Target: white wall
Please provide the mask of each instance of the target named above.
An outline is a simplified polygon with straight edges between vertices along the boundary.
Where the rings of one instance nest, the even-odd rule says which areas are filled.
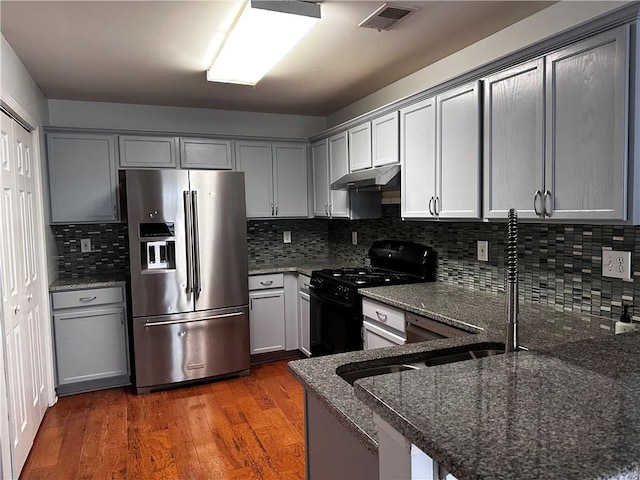
[[[73,127],[175,132],[270,137],[307,138],[324,130],[326,126],[324,117],[262,113],[179,107],[56,100],[49,100],[49,125],[60,127]]]
[[[331,127],[352,119],[358,116],[438,85],[491,62],[608,13],[631,2],[603,1],[562,1],[465,48],[437,62],[401,79],[358,101],[334,113],[327,117],[327,128]]]
[[[10,99],[19,105],[37,124],[39,128],[49,123],[49,113],[47,100],[43,93],[33,79],[4,37],[0,33],[0,88],[3,100]],[[49,220],[48,183],[46,163],[44,135],[40,135],[40,171],[42,175],[42,195],[44,207],[44,221],[43,232],[46,244],[48,277],[50,281],[58,277],[57,254],[54,235],[48,226]]]

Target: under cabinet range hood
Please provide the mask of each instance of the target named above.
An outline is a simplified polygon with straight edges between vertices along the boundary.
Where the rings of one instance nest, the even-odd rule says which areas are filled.
[[[331,184],[331,189],[338,190],[342,190],[347,189],[361,191],[371,191],[394,190],[399,188],[400,184],[400,165],[392,165],[390,166],[385,166],[368,169],[347,174],[337,180]]]

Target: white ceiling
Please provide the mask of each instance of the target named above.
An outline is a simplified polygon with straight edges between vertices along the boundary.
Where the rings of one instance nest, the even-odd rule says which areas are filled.
[[[322,19],[285,58],[254,87],[211,83],[206,81],[202,61],[216,28],[238,9],[241,1],[6,1],[0,1],[0,30],[48,98],[93,101],[193,107],[326,116],[381,88],[550,5],[553,2],[479,1],[399,1],[394,3],[420,8],[418,12],[399,23],[396,29],[382,32],[356,27],[384,1],[345,1],[325,0],[322,4]]]

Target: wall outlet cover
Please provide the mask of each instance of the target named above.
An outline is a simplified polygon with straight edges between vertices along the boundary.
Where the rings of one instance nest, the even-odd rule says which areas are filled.
[[[478,241],[477,244],[477,257],[479,261],[482,261],[487,262],[488,260],[488,241]]]
[[[283,235],[283,239],[284,243],[291,243],[291,231],[284,231]]]
[[[353,245],[357,245],[358,244],[357,233],[356,231],[352,231],[352,243]]]
[[[91,247],[91,240],[89,239],[81,239],[81,243],[80,241],[81,247],[81,253],[84,253],[91,252],[92,248]]]
[[[620,278],[626,280],[631,280],[631,252],[610,250],[603,249],[602,254],[602,273],[604,277]]]

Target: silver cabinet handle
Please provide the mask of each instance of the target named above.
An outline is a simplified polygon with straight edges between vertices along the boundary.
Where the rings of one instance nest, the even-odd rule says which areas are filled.
[[[29,294],[27,297],[27,301],[30,302],[31,302],[33,298],[33,294]]]
[[[194,251],[193,255],[194,271],[194,291],[197,299],[199,297],[201,290],[200,265],[199,240],[198,208],[197,191],[193,191],[192,196],[193,220],[192,218],[193,228],[193,237]]]
[[[328,204],[329,212],[329,216],[332,216],[332,203],[330,203]]]
[[[432,195],[429,200],[429,207],[428,205],[430,215],[434,216],[434,213],[432,205],[433,201],[434,203],[434,198]]]
[[[437,196],[435,197],[434,206],[435,216],[439,216],[440,210],[439,205],[440,201],[439,196]]]
[[[304,283],[303,286],[306,290],[307,289],[310,287],[310,284],[308,283]]]
[[[253,298],[250,298],[250,307],[249,305],[250,310],[253,310]]]
[[[538,198],[541,197],[542,194],[540,190],[536,190],[534,193],[534,198],[533,202],[534,212],[536,216],[538,216],[542,217],[542,215],[540,211],[538,210],[537,206]]]
[[[550,217],[551,215],[551,207],[550,210],[547,210],[547,199],[548,197],[551,202],[551,194],[549,190],[545,190],[543,196],[543,214]]]
[[[260,281],[261,285],[268,286],[273,284],[273,281],[271,280],[262,280],[264,281]]]
[[[94,300],[98,297],[96,296],[92,296],[88,297],[80,297],[79,300],[80,302],[84,302],[84,303],[93,301]]]
[[[278,216],[278,205],[279,204],[275,203],[275,216]]]
[[[14,310],[14,314],[17,315],[20,311],[20,307],[19,305],[15,307]]]
[[[384,322],[386,322],[388,317],[386,314],[382,313],[381,312],[376,310],[376,314],[378,318],[379,319]]]
[[[329,216],[328,208],[328,204],[325,204],[325,210],[326,216]]]
[[[275,204],[271,203],[271,215],[274,216],[274,205]]]

